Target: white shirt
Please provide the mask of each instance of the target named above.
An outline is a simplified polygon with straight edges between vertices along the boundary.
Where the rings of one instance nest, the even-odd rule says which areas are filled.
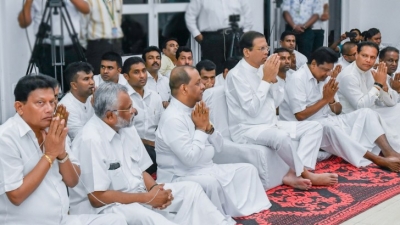
[[[191,0],[186,11],[185,15],[185,19],[187,27],[190,32],[194,37],[198,36],[202,32],[206,32],[215,31],[226,28],[230,28],[229,21],[229,15],[239,14],[240,16],[239,27],[243,28],[244,32],[251,30],[253,26],[253,20],[251,12],[250,5],[248,1],[238,0]]]
[[[148,89],[153,91],[157,93],[161,96],[162,101],[169,101],[171,97],[171,91],[169,85],[169,78],[164,76],[160,73],[158,73],[158,77],[157,82],[154,78],[148,71],[147,73],[148,77],[147,82],[145,87],[149,88]]]
[[[23,178],[30,173],[41,159],[43,154],[39,146],[38,141],[34,133],[27,123],[17,114],[7,120],[0,128],[0,220],[2,224],[62,224],[68,216],[69,204],[67,189],[59,171],[59,163],[55,160],[45,177],[37,188],[17,207],[9,201],[6,192],[15,190],[23,185]],[[66,150],[70,157],[71,162],[77,165],[80,165],[75,159],[66,143]]]
[[[342,66],[342,70],[347,67],[347,66],[351,64],[352,63],[350,63],[347,61],[345,59],[342,55],[338,60],[337,64],[336,62],[334,66],[336,67],[336,65],[340,65]]]
[[[95,87],[97,88],[98,86],[104,82],[105,82],[102,78],[100,74],[93,76],[93,79],[95,83]],[[128,83],[124,76],[121,74],[119,74],[118,83],[119,84],[124,85],[128,85]]]
[[[33,25],[35,35],[37,34],[40,24],[42,20],[44,11],[47,1],[48,0],[34,0],[32,3],[31,14]],[[69,1],[65,1],[65,6],[70,16],[72,24],[74,28],[76,33],[79,33],[80,29],[80,13],[72,3],[68,0]],[[60,24],[61,22],[60,18],[60,14],[57,15],[51,14],[52,20],[52,27],[53,35],[61,35],[61,28]],[[63,38],[64,45],[72,45],[72,41],[70,37],[65,23],[63,23],[63,34],[64,40]],[[50,45],[51,41],[48,39],[45,39],[44,42]],[[57,41],[55,45],[60,45]],[[65,18],[68,15],[64,14]]]
[[[224,78],[222,73],[220,74],[218,74],[215,78],[215,82],[214,87],[221,86],[225,86],[226,82],[226,79]]]
[[[288,98],[289,102],[290,112],[283,112],[283,115],[287,115],[291,114],[295,119],[294,114],[303,111],[307,108],[315,104],[322,99],[323,95],[323,86],[330,80],[329,76],[325,81],[318,82],[309,69],[308,65],[303,65],[300,69],[289,76],[286,80],[286,94]],[[317,112],[311,116],[306,119],[312,121],[322,118],[326,118],[331,114],[331,110],[328,104],[327,104]],[[337,94],[334,100],[338,101]],[[280,111],[281,114],[281,108]]]
[[[142,175],[143,171],[153,164],[136,131],[134,126],[126,128],[120,129],[118,133],[114,130],[98,117],[95,114],[85,125],[80,133],[75,138],[72,149],[80,161],[85,162],[81,167],[81,175],[79,184],[70,190],[71,208],[72,211],[82,213],[97,213],[105,208],[115,204],[111,204],[98,208],[93,208],[88,199],[87,194],[95,191],[102,191],[113,190],[128,193],[140,193],[147,192],[145,186]],[[118,167],[113,169],[110,167]]]
[[[289,12],[295,24],[303,24],[307,22],[314,14],[318,14],[319,17],[323,12],[323,8],[322,1],[320,0],[301,0],[303,1],[295,0],[283,0],[282,5],[281,3],[282,12],[286,12],[285,11]]]
[[[292,75],[295,71],[290,69],[286,74],[286,79],[284,80],[278,76],[277,77],[277,83],[281,89],[285,90],[284,95],[284,99],[280,105],[279,106],[279,120],[290,121],[295,121],[297,120],[292,112],[292,111],[289,104],[289,99],[286,92],[287,81],[290,75],[291,77]]]
[[[327,24],[328,20],[326,21],[321,21],[321,19],[318,19],[313,25],[312,29],[315,30],[319,29],[317,30],[325,29],[327,28]],[[318,16],[321,16],[323,14],[324,10],[324,6],[325,4],[329,4],[329,0],[320,0],[322,4],[322,11],[320,15]]]
[[[68,122],[67,127],[68,125],[68,134],[72,141],[73,140],[77,134],[87,121],[92,117],[94,113],[94,109],[93,108],[89,97],[85,103],[80,102],[78,99],[73,96],[71,92],[68,92],[62,99],[59,103],[64,105],[69,113]]]
[[[253,67],[243,59],[227,74],[225,90],[227,102],[229,127],[232,138],[235,142],[242,140],[243,134],[251,128],[261,128],[260,132],[266,128],[277,127],[276,109],[283,100],[284,90],[276,84],[271,84],[261,79],[262,75],[262,66],[260,69]]]
[[[133,103],[133,107],[137,110],[138,114],[135,117],[133,121],[136,129],[140,137],[140,138],[152,141],[155,141],[155,133],[157,129],[160,118],[164,110],[162,103],[161,97],[157,93],[152,91],[145,88],[143,97],[133,89],[130,85],[125,85],[128,89],[128,93]]]
[[[394,90],[392,93],[392,97],[395,99],[397,99],[398,104],[400,101],[400,94],[396,91]],[[387,75],[387,84],[390,88],[391,86],[391,79],[394,78],[394,77],[396,73],[396,72],[391,75]]]
[[[294,50],[294,52],[296,59],[296,70],[303,66],[305,64],[307,64],[308,60],[306,56],[296,50]]]
[[[397,103],[397,99],[394,98],[395,94],[393,90],[389,87],[388,93],[382,90],[378,90],[374,85],[374,80],[372,75],[371,70],[365,71],[359,69],[355,61],[348,66],[338,75],[337,80],[339,83],[339,89],[338,94],[340,101],[342,105],[342,113],[348,113],[361,108],[375,108],[376,105],[381,106],[383,105],[388,106],[393,106]]]
[[[215,150],[219,152],[222,150],[223,139],[219,132],[215,131],[211,136],[202,131],[195,129],[195,126],[191,118],[191,113],[193,110],[176,99],[172,97],[170,104],[161,117],[158,130],[156,132],[156,147],[158,169],[157,173],[164,181],[168,182],[173,180],[174,175],[179,176],[184,176],[203,168],[211,168],[214,164],[212,160]]]
[[[90,40],[102,39],[123,38],[123,33],[121,27],[120,29],[122,19],[123,1],[121,0],[113,0],[109,1],[97,0],[86,0],[89,4],[90,8],[90,13],[83,16],[82,21],[81,33],[83,34],[83,38]],[[118,36],[114,37],[112,31],[114,26],[117,30],[117,35]],[[107,3],[108,9],[106,6],[105,1]]]
[[[176,67],[172,61],[168,56],[163,54],[161,58],[161,66],[159,72],[160,73],[165,76],[166,74],[171,72],[173,68],[175,68]]]

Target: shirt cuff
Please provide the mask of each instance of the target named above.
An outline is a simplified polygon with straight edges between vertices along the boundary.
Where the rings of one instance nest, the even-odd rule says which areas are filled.
[[[369,94],[373,95],[374,96],[379,97],[380,95],[380,90],[378,90],[374,85],[369,92]]]
[[[13,183],[5,184],[4,187],[4,191],[7,192],[15,190],[20,187],[23,183],[23,180],[18,180],[20,181],[17,181]],[[2,194],[1,192],[0,195]]]
[[[192,34],[194,38],[200,34],[202,33],[200,31],[196,29],[196,30],[192,32]]]
[[[194,134],[194,140],[197,140],[202,143],[205,143],[208,138],[209,135],[204,132],[200,130],[196,130]]]
[[[266,94],[267,94],[272,84],[267,82],[263,80],[262,80],[258,88],[258,91],[263,92]]]

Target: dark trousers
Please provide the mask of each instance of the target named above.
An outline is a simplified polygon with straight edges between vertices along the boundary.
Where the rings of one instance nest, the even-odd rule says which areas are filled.
[[[312,51],[313,52],[317,49],[323,46],[324,40],[324,32],[326,32],[322,29],[318,30],[313,30],[314,35],[314,39]]]
[[[310,28],[309,28],[304,31],[304,32],[300,34],[296,34],[296,41],[297,47],[299,52],[303,54],[304,54],[308,59],[313,50],[314,40],[314,33],[312,29]],[[286,25],[286,30],[292,31],[294,29],[288,25]]]
[[[73,45],[64,46],[64,55],[65,63],[63,67],[59,66],[56,67],[52,65],[52,61],[51,46],[50,44],[43,44],[39,50],[38,64],[37,64],[40,73],[50,76],[57,79],[61,86],[63,93],[69,92],[70,86],[64,73],[62,78],[60,73],[63,72],[68,65],[74,62],[81,61],[81,59],[74,49]],[[56,62],[60,62],[60,48],[56,46]],[[57,72],[57,77],[54,76]]]
[[[216,64],[216,74],[222,73],[223,69],[223,65],[225,61],[230,55],[231,50],[232,38],[233,34],[230,32],[227,34],[221,31],[215,32],[202,32],[203,37],[203,41],[201,42],[202,60],[206,59],[210,60]],[[234,51],[232,55],[234,56],[241,55],[234,46]]]
[[[122,39],[98,39],[96,40],[88,40],[88,43],[86,51],[86,56],[88,63],[90,63],[94,69],[93,73],[96,75],[100,73],[100,68],[101,58],[104,53],[111,51],[113,51],[119,54],[122,54]]]
[[[157,170],[156,156],[155,147],[148,145],[144,144],[145,147],[153,163],[146,171],[146,172],[150,174],[150,175],[156,172]]]

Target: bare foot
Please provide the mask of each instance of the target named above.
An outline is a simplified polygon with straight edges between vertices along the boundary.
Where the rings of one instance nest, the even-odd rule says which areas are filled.
[[[331,186],[336,184],[337,182],[338,184],[338,175],[334,173],[328,173],[316,174],[305,170],[306,171],[302,173],[302,177],[308,179],[312,182],[313,185],[318,186]]]
[[[396,157],[392,157],[392,156],[390,157],[380,157],[380,159],[375,162],[377,165],[382,167],[387,168],[392,171],[395,172],[400,172],[400,159]]]
[[[312,183],[309,179],[305,179],[301,177],[297,177],[294,172],[290,172],[290,170],[283,178],[283,184],[294,187],[294,188],[302,190],[307,190],[312,187]]]

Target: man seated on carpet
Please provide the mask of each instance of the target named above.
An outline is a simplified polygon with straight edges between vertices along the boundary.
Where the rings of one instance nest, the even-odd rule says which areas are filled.
[[[206,60],[202,60],[196,64],[196,68],[198,71],[200,75],[201,79],[201,81],[205,87],[205,89],[206,89],[214,87],[216,74],[216,66],[212,61],[205,59]]]
[[[347,114],[343,114],[339,115],[342,107],[337,97],[338,85],[335,79],[341,68],[340,65],[336,66],[329,78],[328,74],[332,71],[334,63],[338,60],[335,52],[331,49],[327,47],[321,47],[311,54],[308,63],[289,76],[286,81],[286,95],[289,101],[282,103],[288,105],[280,109],[281,116],[288,120],[297,120],[318,121],[324,128],[324,133],[321,145],[321,149],[341,157],[356,167],[365,166],[372,162],[380,166],[388,168],[393,171],[400,172],[400,156],[389,144],[377,113],[370,109],[360,109]],[[383,156],[378,156],[381,148]],[[376,148],[377,145],[380,149]]]
[[[232,58],[228,58],[224,63],[223,68],[223,72],[220,74],[216,76],[215,81],[214,87],[221,86],[225,86],[226,82],[226,77],[229,71],[236,66],[239,61],[238,59]]]
[[[134,119],[133,123],[153,163],[146,171],[150,174],[156,173],[157,168],[155,146],[155,133],[157,129],[161,114],[164,110],[161,98],[156,92],[150,90],[146,87],[147,79],[147,73],[144,61],[138,57],[131,57],[126,59],[123,66],[123,73],[128,82],[127,88],[134,107],[137,111],[137,114]]]
[[[379,47],[376,43],[370,42],[363,42],[358,45],[357,54],[355,62],[348,66],[338,75],[337,80],[339,84],[338,96],[343,107],[342,109],[343,113],[349,113],[358,109],[365,108],[370,108],[378,112],[386,124],[388,128],[392,130],[386,134],[394,135],[396,139],[400,139],[400,121],[398,118],[398,113],[400,110],[400,104],[397,104],[398,93],[390,87],[390,86],[387,82],[387,67],[384,61],[380,62],[377,70],[372,69],[379,52]],[[399,145],[393,146],[396,151],[400,151],[400,143]]]
[[[124,77],[121,73],[122,67],[122,59],[120,55],[118,53],[114,52],[107,52],[102,55],[101,59],[100,68],[100,74],[93,77],[94,82],[96,87],[105,82],[111,82],[118,83],[122,85],[126,85],[127,83],[126,79]]]
[[[342,69],[343,69],[355,61],[357,52],[357,46],[355,43],[351,42],[345,42],[342,47],[342,55],[338,60],[338,62],[334,65],[341,65]]]
[[[387,47],[383,49],[382,49],[379,54],[379,61],[385,63],[387,67],[387,81],[391,88],[398,93],[400,93],[400,73],[395,73],[398,67],[399,57],[399,51],[397,48],[391,47]],[[397,102],[400,102],[400,96],[398,95],[393,98],[397,98]],[[393,95],[397,95],[394,93],[393,91]]]
[[[96,215],[68,215],[69,204],[66,186],[73,187],[78,183],[80,170],[78,162],[72,154],[66,141],[68,129],[65,127],[68,114],[64,106],[60,105],[54,117],[56,103],[54,88],[57,84],[55,79],[48,76],[36,75],[38,76],[24,76],[18,82],[14,90],[16,115],[5,122],[0,128],[0,220],[4,224],[66,224],[70,225],[81,224],[109,224],[122,225],[127,223],[120,216],[113,214],[108,216]]]
[[[180,46],[176,52],[176,54],[175,56],[177,60],[176,62],[176,66],[182,66],[187,65],[192,66],[193,64],[193,55],[192,51],[189,47],[185,46]],[[171,72],[165,74],[168,78],[170,78]]]
[[[327,174],[315,174],[309,171],[309,169],[314,169],[322,137],[322,126],[317,122],[295,122],[277,121],[276,109],[282,101],[284,96],[284,90],[277,85],[277,75],[280,61],[279,56],[275,54],[267,59],[269,48],[264,35],[258,32],[250,31],[244,34],[239,43],[241,49],[242,49],[244,57],[228,74],[225,88],[228,110],[228,120],[231,137],[234,142],[246,144],[247,143],[257,144],[267,146],[276,152],[290,168],[287,174],[283,179],[283,183],[296,188],[305,190],[309,189],[312,185],[321,185],[328,186],[336,184],[338,180],[337,174],[325,173]],[[294,140],[299,142],[298,149],[294,148],[292,143]]]
[[[143,61],[144,60],[147,71],[147,80],[146,87],[151,90],[159,94],[162,100],[162,104],[165,109],[168,105],[171,97],[169,85],[169,79],[161,74],[159,71],[161,63],[161,51],[155,46],[150,46],[143,50],[142,57]]]
[[[129,225],[140,224],[231,224],[217,209],[206,196],[200,186],[193,182],[182,182],[171,184],[157,184],[149,174],[145,171],[152,163],[132,122],[136,112],[125,86],[108,82],[99,86],[94,97],[94,108],[95,114],[84,126],[73,142],[73,151],[83,163],[81,166],[82,174],[79,185],[70,190],[71,206],[71,212],[86,212],[107,214],[114,213],[124,216]]]
[[[60,104],[64,105],[67,109],[69,113],[68,126],[68,136],[73,140],[77,134],[86,122],[93,116],[94,112],[89,96],[90,97],[93,93],[95,85],[93,78],[93,68],[89,63],[85,62],[74,62],[69,65],[66,69],[64,74],[69,83],[70,88],[70,92],[65,95],[60,102]]]
[[[169,106],[162,115],[156,134],[156,146],[158,170],[158,180],[163,182],[192,181],[199,183],[214,204],[222,213],[228,216],[245,216],[268,209],[271,205],[260,181],[257,169],[253,165],[244,163],[218,165],[213,163],[213,158],[215,151],[221,151],[223,143],[222,135],[215,130],[209,119],[209,109],[201,99],[205,88],[197,70],[191,66],[180,66],[173,69],[171,74],[170,83],[173,97]]]

